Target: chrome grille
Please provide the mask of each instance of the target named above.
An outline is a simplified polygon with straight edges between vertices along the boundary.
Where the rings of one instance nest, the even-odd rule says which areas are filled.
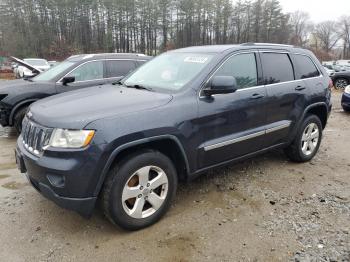
[[[22,124],[22,133],[23,143],[26,149],[30,152],[36,155],[40,155],[43,151],[45,146],[48,145],[50,137],[52,132],[52,128],[48,128],[41,126],[25,117]]]

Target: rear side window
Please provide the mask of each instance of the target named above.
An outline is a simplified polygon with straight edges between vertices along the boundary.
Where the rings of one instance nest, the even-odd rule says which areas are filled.
[[[319,76],[320,74],[318,70],[315,65],[310,58],[304,55],[293,55],[294,57],[296,75],[296,79],[303,79],[315,77]]]
[[[106,63],[106,76],[107,78],[114,77],[126,76],[127,74],[135,69],[135,62],[130,60],[107,60]]]
[[[294,76],[293,67],[290,60],[289,56],[287,54],[279,53],[261,53],[262,62],[264,78],[265,79],[265,83],[268,84],[280,83],[294,80]]]
[[[248,53],[246,54],[241,54],[233,56],[226,61],[219,69],[215,74],[215,76],[232,76],[236,78],[237,84],[238,89],[246,88],[250,87],[257,86],[257,70],[255,54],[253,53]]]

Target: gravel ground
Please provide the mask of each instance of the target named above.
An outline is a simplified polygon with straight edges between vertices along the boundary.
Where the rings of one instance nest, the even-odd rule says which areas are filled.
[[[0,261],[176,261],[350,261],[350,166],[349,147],[350,115],[343,112],[340,108],[340,93],[334,93],[334,109],[330,118],[319,153],[310,163],[298,164],[289,162],[280,150],[238,164],[215,170],[188,184],[180,184],[176,199],[169,213],[156,225],[138,232],[126,232],[111,225],[103,216],[98,209],[89,221],[74,213],[60,208],[37,193],[16,169],[13,154],[16,138],[11,129],[0,129]]]

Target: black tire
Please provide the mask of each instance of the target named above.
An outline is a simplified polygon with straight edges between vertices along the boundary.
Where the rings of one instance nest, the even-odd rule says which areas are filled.
[[[349,86],[349,80],[345,78],[338,78],[334,81],[334,85],[335,89],[340,90],[344,89],[348,84]]]
[[[20,134],[22,130],[22,125],[23,119],[27,111],[28,107],[22,107],[24,108],[20,108],[15,114],[13,124],[14,122],[14,127],[17,133]]]
[[[293,141],[285,150],[286,155],[293,161],[296,162],[306,162],[311,160],[316,154],[318,150],[321,143],[322,137],[322,124],[319,118],[315,115],[307,115],[302,124],[301,124],[296,136]],[[312,153],[308,155],[305,154],[302,149],[303,142],[302,140],[305,129],[312,123],[317,125],[319,131],[319,135],[317,144],[314,149]]]
[[[143,150],[131,155],[123,160],[110,170],[105,182],[102,193],[102,203],[105,216],[114,224],[115,224],[126,230],[138,230],[149,226],[155,223],[167,212],[176,193],[177,183],[177,175],[176,170],[171,160],[166,156],[158,151],[148,150]],[[167,193],[160,207],[150,216],[143,218],[134,218],[127,213],[124,208],[126,202],[123,203],[122,196],[124,188],[134,173],[145,166],[155,166],[161,168],[164,172],[168,180],[167,189]],[[135,206],[136,204],[137,198],[135,198]]]
[[[350,112],[350,107],[343,106],[343,110],[348,113]]]

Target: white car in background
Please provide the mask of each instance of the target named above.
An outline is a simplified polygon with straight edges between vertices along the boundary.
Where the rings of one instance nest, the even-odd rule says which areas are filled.
[[[42,72],[47,70],[50,69],[50,65],[47,60],[43,59],[42,59],[27,58],[22,60],[27,64],[32,65],[30,66],[34,67],[39,70],[38,71]],[[14,71],[16,78],[20,78],[29,77],[36,75],[34,72],[27,67],[23,66],[24,65],[19,65]]]

